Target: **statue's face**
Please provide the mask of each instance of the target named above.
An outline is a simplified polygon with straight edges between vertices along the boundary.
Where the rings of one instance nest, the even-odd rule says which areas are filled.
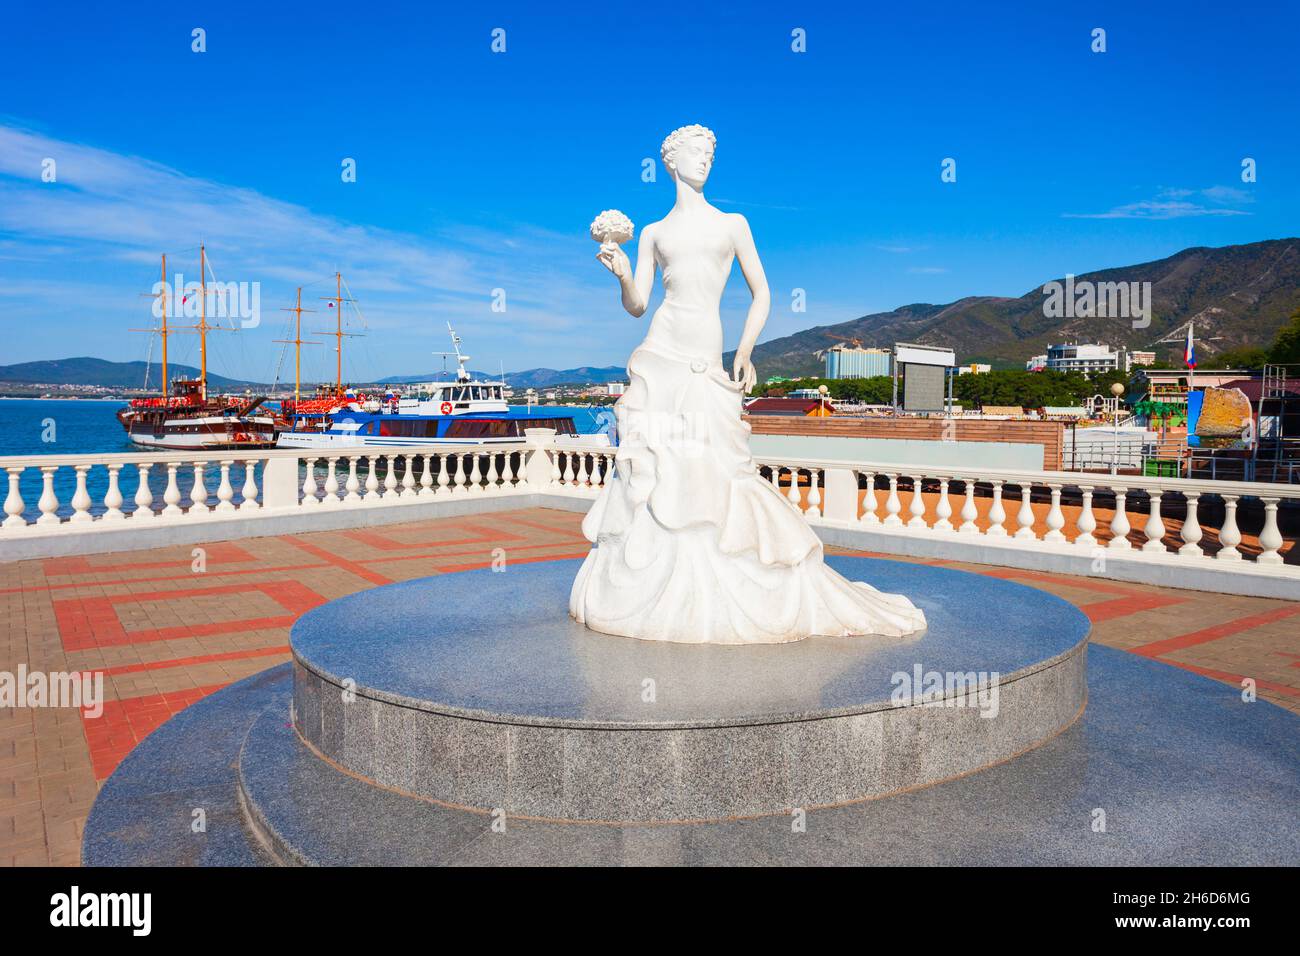
[[[710,174],[713,158],[708,139],[702,135],[685,137],[673,152],[672,157],[675,172],[678,178],[697,188],[701,188]]]

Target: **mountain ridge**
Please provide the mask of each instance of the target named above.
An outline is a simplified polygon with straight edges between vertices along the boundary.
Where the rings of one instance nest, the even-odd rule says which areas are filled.
[[[758,344],[752,353],[760,378],[772,375],[817,375],[824,367],[818,353],[841,341],[858,340],[865,346],[890,348],[897,342],[954,347],[961,363],[977,361],[1020,368],[1030,356],[1044,352],[1047,345],[1070,341],[1103,342],[1113,346],[1156,350],[1160,359],[1181,350],[1181,342],[1155,344],[1191,319],[1195,322],[1198,347],[1205,359],[1226,349],[1266,345],[1300,305],[1300,238],[1294,237],[1219,247],[1193,246],[1165,258],[1129,266],[1112,267],[1074,276],[1074,282],[1151,282],[1151,325],[1137,330],[1129,318],[1075,317],[1054,318],[1045,314],[1043,285],[1066,281],[1064,276],[1048,279],[1020,297],[967,296],[946,304],[914,303],[840,323],[808,329]],[[734,359],[734,350],[723,357],[728,369]]]

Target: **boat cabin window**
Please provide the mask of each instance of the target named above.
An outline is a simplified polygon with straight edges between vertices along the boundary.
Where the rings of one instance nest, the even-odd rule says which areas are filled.
[[[451,422],[445,435],[446,438],[476,438],[523,437],[525,428],[555,428],[557,435],[572,435],[577,434],[572,418],[555,418],[529,417],[531,418],[491,420],[461,418]]]
[[[385,437],[397,437],[428,438],[437,437],[437,430],[438,422],[434,420],[403,420],[385,419],[379,423],[379,435]]]

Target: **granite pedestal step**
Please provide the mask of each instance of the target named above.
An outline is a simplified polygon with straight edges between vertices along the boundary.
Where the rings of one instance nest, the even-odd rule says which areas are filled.
[[[1025,755],[958,780],[882,799],[808,813],[800,832],[789,815],[697,825],[617,826],[542,823],[506,817],[503,833],[483,814],[449,810],[372,787],[331,767],[306,750],[290,727],[291,664],[277,666],[206,697],[160,726],[128,755],[102,787],[85,826],[82,861],[87,866],[263,865],[280,862],[481,865],[1115,865],[1292,865],[1300,855],[1300,717],[1264,701],[1245,703],[1238,690],[1158,662],[1096,645],[1089,650],[1089,705],[1081,718],[1060,735]],[[263,826],[277,829],[280,857],[251,835],[237,798],[241,764]],[[194,810],[205,810],[206,827],[194,828]]]
[[[454,809],[377,788],[324,762],[301,741],[288,720],[288,702],[284,694],[252,724],[237,762],[238,783],[258,845],[277,863],[293,865],[1071,865],[1273,865],[1294,863],[1300,848],[1294,808],[1300,804],[1300,718],[1266,702],[1244,703],[1234,688],[1118,650],[1095,646],[1089,660],[1089,705],[1081,720],[1047,743],[1015,759],[953,781],[881,799],[807,812],[797,828],[792,814],[708,823],[615,825],[547,822]],[[114,815],[97,805],[87,832],[87,845],[103,846],[101,821]],[[185,832],[188,817],[178,811],[173,822],[177,859],[191,838]],[[140,829],[163,827],[150,804],[138,809]],[[117,854],[88,854],[87,863],[132,862],[119,845]]]
[[[1076,607],[1042,591],[984,575],[877,559],[833,556],[828,562],[843,575],[910,598],[927,613],[928,630],[909,639],[815,637],[791,644],[741,647],[647,642],[595,633],[568,617],[568,593],[579,562],[559,561],[445,575],[360,592],[310,611],[293,626],[294,726],[318,757],[375,786],[452,808],[540,820],[647,823],[724,820],[838,805],[935,784],[1008,760],[1050,739],[1076,720],[1085,705],[1088,620]]]

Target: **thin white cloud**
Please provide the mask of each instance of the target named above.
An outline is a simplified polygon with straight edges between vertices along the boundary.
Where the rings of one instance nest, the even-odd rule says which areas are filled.
[[[1198,190],[1170,187],[1159,190],[1156,198],[1121,205],[1101,213],[1063,213],[1063,218],[1090,219],[1129,219],[1164,220],[1193,217],[1214,217],[1251,215],[1247,211],[1229,207],[1247,204],[1254,201],[1254,196],[1245,190],[1226,186],[1214,186]]]
[[[552,349],[507,355],[507,366],[599,359],[597,315],[604,321],[611,311],[611,281],[597,270],[575,279],[591,257],[585,229],[566,236],[523,223],[505,223],[495,230],[465,223],[413,234],[351,223],[244,188],[195,177],[141,157],[124,155],[0,124],[0,258],[8,263],[9,302],[21,288],[25,314],[48,316],[48,325],[69,331],[85,320],[86,300],[73,299],[70,285],[50,277],[73,273],[99,303],[110,302],[99,322],[126,328],[148,322],[147,304],[136,295],[154,282],[159,254],[169,252],[169,269],[198,278],[197,245],[204,240],[218,279],[262,283],[262,333],[268,341],[281,326],[280,306],[289,304],[296,285],[310,286],[303,301],[332,292],[332,271],[340,267],[359,300],[369,328],[401,333],[373,347],[377,368],[356,368],[357,375],[388,374],[397,354],[424,367],[433,360],[410,358],[412,349],[442,348],[446,320],[465,330],[467,343],[480,336],[477,351],[516,344],[511,329],[552,336]],[[506,313],[492,312],[493,289],[505,289]],[[43,160],[55,160],[56,182],[42,182]],[[256,378],[265,371],[255,366],[228,371]],[[249,348],[253,355],[278,349],[258,340]],[[36,328],[32,341],[43,342]]]

